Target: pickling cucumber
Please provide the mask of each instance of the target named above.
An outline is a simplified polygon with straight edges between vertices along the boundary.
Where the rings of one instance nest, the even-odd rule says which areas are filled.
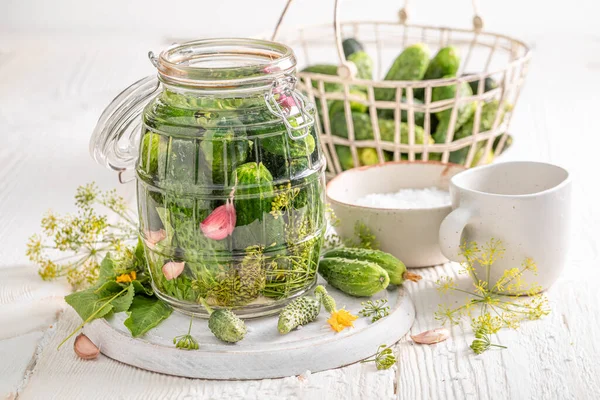
[[[458,49],[452,46],[441,48],[438,52],[430,61],[424,76],[424,80],[439,79],[443,77],[455,76],[460,66],[460,57]]]
[[[444,143],[446,139],[448,129],[450,124],[453,108],[449,108],[435,113],[438,120],[438,125],[433,136],[436,143]],[[476,103],[472,101],[465,103],[466,102],[459,103],[453,132],[457,132],[474,114],[476,107]],[[455,98],[457,89],[456,85],[446,85],[448,86],[435,87],[432,92],[432,101],[435,102]],[[466,82],[458,85],[459,92],[458,96],[459,98],[469,97],[473,95],[471,88]]]
[[[406,280],[419,280],[421,276],[407,272],[407,269],[404,263],[392,255],[383,251],[370,249],[343,247],[341,247],[327,251],[323,255],[324,258],[340,257],[340,258],[374,262],[384,269],[385,269],[389,277],[389,283],[395,285],[400,285]]]
[[[322,277],[331,285],[347,294],[358,297],[365,296],[370,296],[386,288],[390,282],[390,278],[386,270],[377,264],[373,262],[335,257],[324,258],[320,261],[318,270]]]
[[[348,38],[344,40],[343,39],[342,45],[344,54],[347,59],[351,54],[358,52],[363,51],[364,51],[364,46],[357,39],[353,38]]]
[[[395,81],[413,81],[423,79],[429,63],[430,55],[430,51],[426,44],[420,43],[407,47],[395,60],[384,79]],[[390,88],[375,88],[375,98],[378,100],[393,101],[396,95],[396,89]]]
[[[305,325],[315,320],[319,314],[321,309],[321,303],[319,300],[309,296],[304,296],[294,300],[285,307],[282,310],[279,315],[278,324],[278,330],[280,334],[286,334],[300,326]]]
[[[234,204],[237,217],[236,226],[243,226],[251,223],[256,220],[262,220],[264,213],[269,213],[271,209],[271,203],[273,195],[273,177],[267,168],[261,163],[249,162],[236,168],[233,174],[231,182],[235,182],[238,187],[234,195]]]

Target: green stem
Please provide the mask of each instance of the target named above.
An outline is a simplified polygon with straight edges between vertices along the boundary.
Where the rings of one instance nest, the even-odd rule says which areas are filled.
[[[490,343],[490,346],[492,346],[506,349],[507,347],[505,346],[496,344]]]
[[[484,297],[485,296],[481,295],[464,290],[456,288],[453,288],[453,290],[461,292],[468,294],[472,296],[478,297],[483,299]]]
[[[209,314],[211,316],[214,311],[206,301],[203,297],[199,297],[198,299],[200,302],[202,304]]]
[[[191,333],[192,324],[193,320],[193,316],[191,316],[190,319],[190,321],[187,335],[190,335]]]
[[[111,298],[93,313],[84,321],[66,338],[58,345],[57,350],[67,341],[75,334],[81,329],[83,328],[83,326],[89,322],[94,319],[94,318],[100,311],[128,289],[128,286]]]
[[[519,271],[516,275],[512,277],[508,280],[506,282],[502,282],[503,285],[505,286],[517,277],[522,275],[522,273],[526,270],[524,267],[523,269]],[[496,287],[497,283],[494,287]]]

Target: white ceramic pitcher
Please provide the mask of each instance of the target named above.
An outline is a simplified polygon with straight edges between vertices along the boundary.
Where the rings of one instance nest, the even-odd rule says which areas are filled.
[[[492,266],[489,282],[492,286],[506,269],[517,267],[527,258],[531,258],[538,266],[538,275],[526,270],[522,278],[527,282],[539,284],[544,291],[557,279],[564,266],[570,234],[570,215],[571,181],[567,170],[554,165],[536,162],[508,162],[470,169],[453,177],[450,184],[453,211],[447,216],[440,227],[439,238],[442,253],[452,261],[462,261],[460,254],[460,244],[473,241],[482,246],[492,238],[501,240],[506,251],[503,257]]]

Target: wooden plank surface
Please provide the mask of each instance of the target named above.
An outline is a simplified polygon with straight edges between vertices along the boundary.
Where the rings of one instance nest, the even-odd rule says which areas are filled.
[[[78,361],[68,347],[57,353],[56,344],[79,322],[71,309],[62,314],[51,330],[45,330],[49,323],[42,318],[42,328],[19,323],[9,328],[29,333],[0,341],[0,394],[26,399],[127,398],[188,398],[325,399],[372,398],[429,399],[600,399],[600,348],[595,337],[599,327],[600,292],[598,288],[600,255],[597,158],[600,147],[597,95],[600,91],[600,43],[594,35],[557,35],[536,36],[533,63],[511,127],[516,143],[503,159],[544,160],[568,167],[574,178],[574,219],[573,240],[567,267],[560,280],[548,291],[553,313],[543,320],[524,324],[518,332],[503,330],[496,338],[509,349],[474,356],[468,348],[471,338],[469,327],[453,328],[451,340],[434,346],[418,346],[405,339],[397,345],[399,363],[394,370],[376,371],[372,365],[355,365],[305,376],[263,381],[219,382],[168,377],[132,368],[103,357],[94,362]],[[153,72],[144,50],[161,48],[166,40],[17,36],[5,35],[0,38],[0,166],[0,266],[0,306],[12,304],[37,276],[26,268],[24,253],[27,237],[37,230],[42,213],[50,206],[60,212],[72,210],[72,194],[78,185],[95,179],[103,189],[116,185],[115,175],[92,162],[88,154],[88,140],[97,119],[107,102],[120,90],[138,78]],[[420,270],[426,279],[409,288],[418,313],[412,334],[438,326],[432,316],[439,302],[454,302],[461,298],[440,299],[432,284],[440,275],[455,274],[455,264]],[[21,284],[13,284],[8,278],[17,267],[23,268]],[[60,286],[33,292],[60,296]]]

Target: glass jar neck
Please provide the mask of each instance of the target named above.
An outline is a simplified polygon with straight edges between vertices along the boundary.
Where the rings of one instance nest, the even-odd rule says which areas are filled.
[[[200,92],[208,94],[217,94],[235,91],[238,96],[246,92],[253,93],[267,90],[273,86],[274,82],[285,79],[294,73],[296,65],[296,60],[292,50],[288,46],[278,43],[256,39],[235,38],[231,39],[212,39],[195,41],[176,45],[160,53],[158,57],[150,56],[158,71],[158,77],[168,90],[176,92]]]

